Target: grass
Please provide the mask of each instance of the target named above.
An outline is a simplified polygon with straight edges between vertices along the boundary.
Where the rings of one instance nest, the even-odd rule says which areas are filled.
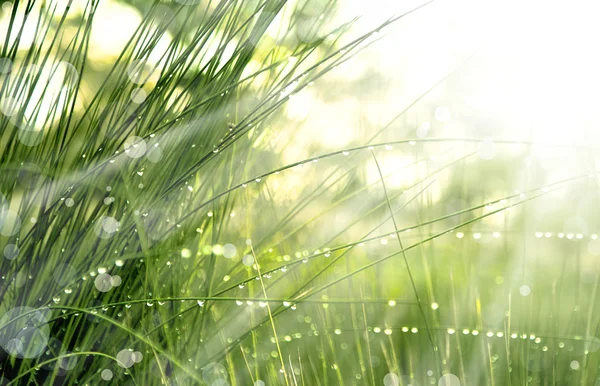
[[[595,203],[596,184],[592,148],[503,138],[493,141],[498,156],[489,161],[487,143],[476,137],[405,137],[397,127],[443,83],[460,76],[476,55],[471,55],[425,90],[384,125],[367,129],[363,139],[333,150],[311,144],[310,156],[285,164],[284,157],[303,136],[302,126],[285,118],[286,104],[309,89],[328,88],[327,78],[378,43],[387,29],[436,3],[427,2],[355,36],[354,20],[335,25],[336,10],[345,3],[332,0],[129,1],[141,18],[113,59],[98,58],[96,22],[109,1],[27,1],[4,2],[0,29],[5,37],[0,50],[0,248],[4,252],[0,264],[0,385],[306,385],[595,385],[598,366],[598,317],[594,307],[600,276],[593,267],[597,235],[562,230],[565,215],[581,208],[564,197],[582,197]],[[584,160],[562,179],[545,179],[532,168],[524,183],[508,178],[532,153],[532,148],[578,156]],[[410,155],[411,162],[400,165],[389,154]],[[489,176],[501,177],[506,184],[499,187]]]

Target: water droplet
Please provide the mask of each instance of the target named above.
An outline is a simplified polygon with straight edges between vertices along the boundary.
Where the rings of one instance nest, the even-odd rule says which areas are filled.
[[[528,296],[531,292],[531,288],[527,285],[522,285],[519,289],[520,294],[523,296]]]
[[[106,381],[107,381],[111,380],[113,376],[113,372],[109,369],[104,369],[101,373],[101,378]]]

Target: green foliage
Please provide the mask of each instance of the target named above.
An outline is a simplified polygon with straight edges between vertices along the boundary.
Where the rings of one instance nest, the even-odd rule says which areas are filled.
[[[333,0],[192,0],[127,2],[142,16],[116,57],[102,57],[93,41],[110,32],[95,25],[110,2],[74,0],[16,1],[2,5],[5,36],[0,53],[0,247],[3,251],[0,287],[0,384],[85,385],[289,385],[527,384],[592,384],[596,376],[598,340],[592,330],[593,313],[574,321],[557,312],[560,299],[594,305],[597,280],[580,284],[594,292],[581,291],[528,303],[498,298],[487,288],[509,281],[511,265],[501,259],[479,260],[480,246],[457,235],[485,235],[500,258],[520,248],[519,241],[506,245],[484,221],[515,213],[516,222],[525,221],[519,210],[566,186],[588,183],[584,173],[549,185],[540,179],[527,192],[490,197],[487,192],[500,190],[463,171],[482,146],[480,139],[398,139],[376,142],[442,79],[363,143],[283,165],[282,156],[298,133],[281,113],[288,101],[373,43],[384,28],[428,4],[391,18],[355,39],[347,39],[349,24],[330,26],[338,4]],[[415,161],[404,169],[426,164],[426,171],[411,183],[392,187],[386,181],[396,176],[379,166],[380,155],[397,147],[415,155]],[[431,167],[425,147],[458,143],[464,152]],[[440,204],[432,204],[429,192],[438,177],[451,175]],[[480,164],[482,173],[509,176],[508,162]],[[364,166],[374,160],[377,180],[365,179]],[[497,141],[497,146],[529,146],[526,142]],[[562,280],[576,274],[566,267]],[[555,312],[553,320],[537,316]]]

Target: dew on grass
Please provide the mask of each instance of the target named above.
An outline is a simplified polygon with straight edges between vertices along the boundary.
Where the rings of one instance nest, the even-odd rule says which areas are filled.
[[[143,354],[141,352],[137,351],[136,351],[134,352],[133,353],[133,361],[136,363],[140,363],[143,359]]]
[[[384,376],[383,380],[384,386],[400,386],[400,378],[397,374],[393,373],[389,373]]]
[[[107,216],[102,216],[95,224],[94,231],[98,237],[105,239],[111,238],[117,231],[120,224],[115,218]]]
[[[106,381],[108,381],[112,379],[113,377],[113,372],[109,369],[103,369],[101,373],[101,378]]]
[[[3,252],[3,254],[5,258],[9,260],[13,260],[17,258],[19,254],[19,249],[17,245],[13,244],[8,244],[4,247]]]
[[[242,259],[242,263],[246,266],[251,266],[254,264],[255,260],[253,256],[254,255],[246,254]]]
[[[36,309],[29,307],[16,307],[5,312],[0,319],[0,328],[2,332],[0,335],[0,345],[8,353],[19,358],[34,358],[40,356],[47,346],[49,331],[48,323],[49,309]]]
[[[113,287],[112,283],[112,279],[110,275],[105,273],[103,273],[98,275],[95,279],[94,283],[97,290],[101,292],[106,292],[110,291]]]
[[[68,357],[63,357],[58,360],[56,365],[63,369],[68,371],[73,369],[76,366],[77,362],[77,357],[75,356],[66,356]],[[72,354],[72,352],[68,351],[60,354],[61,356],[66,355]]]
[[[119,287],[122,281],[121,277],[119,275],[115,275],[110,278],[110,282],[113,287]]]
[[[580,366],[579,362],[577,360],[573,360],[570,364],[570,368],[573,370],[579,370]]]
[[[134,159],[142,157],[146,153],[146,149],[147,149],[145,140],[140,137],[136,136],[131,136],[125,140],[124,145],[125,152],[129,157]]]
[[[229,243],[227,244],[225,244],[222,248],[222,253],[224,257],[230,259],[236,256],[237,254],[237,249],[233,244]]]
[[[596,352],[600,349],[600,339],[599,339],[595,337],[591,337],[589,336],[584,342],[584,346],[586,351],[595,353]]]
[[[438,386],[460,386],[461,384],[460,380],[456,375],[452,374],[445,374],[439,378],[438,382]]]
[[[129,368],[133,366],[135,362],[134,358],[134,354],[132,350],[128,349],[124,349],[120,351],[119,351],[117,355],[116,354],[117,363],[120,367],[125,368]]]
[[[525,297],[531,294],[531,288],[527,285],[522,285],[519,289],[520,294]]]
[[[133,89],[130,95],[131,100],[132,102],[137,104],[141,104],[146,100],[147,96],[147,94],[145,90],[141,88],[135,88],[137,89]]]
[[[151,146],[146,152],[146,156],[150,162],[155,163],[157,163],[161,161],[163,157],[163,153],[161,148],[157,146],[159,144],[155,144],[155,146]]]
[[[66,207],[72,207],[74,205],[74,201],[73,199],[69,197],[70,198],[66,198],[64,202]]]

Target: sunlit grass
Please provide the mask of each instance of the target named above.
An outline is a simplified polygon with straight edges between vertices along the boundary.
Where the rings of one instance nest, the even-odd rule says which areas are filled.
[[[355,33],[353,19],[336,25],[334,16],[343,1],[201,1],[193,0],[117,3],[55,0],[3,3],[0,74],[0,246],[2,250],[0,292],[0,384],[239,385],[447,385],[595,384],[598,364],[596,293],[599,281],[593,258],[600,254],[600,241],[594,231],[597,187],[593,147],[515,138],[444,137],[428,135],[453,116],[449,107],[439,106],[417,122],[415,135],[406,136],[397,128],[407,123],[407,116],[445,82],[461,76],[476,54],[470,53],[444,76],[433,80],[406,105],[389,112],[389,122],[349,135],[347,127],[353,116],[335,117],[357,103],[326,103],[321,111],[331,110],[326,134],[302,129],[323,116],[302,110],[328,76],[378,44],[388,28],[432,5],[424,2],[402,15],[385,15],[375,28]],[[565,154],[578,159],[554,174],[537,164],[533,153]],[[131,36],[107,30],[108,9],[125,11]]]

